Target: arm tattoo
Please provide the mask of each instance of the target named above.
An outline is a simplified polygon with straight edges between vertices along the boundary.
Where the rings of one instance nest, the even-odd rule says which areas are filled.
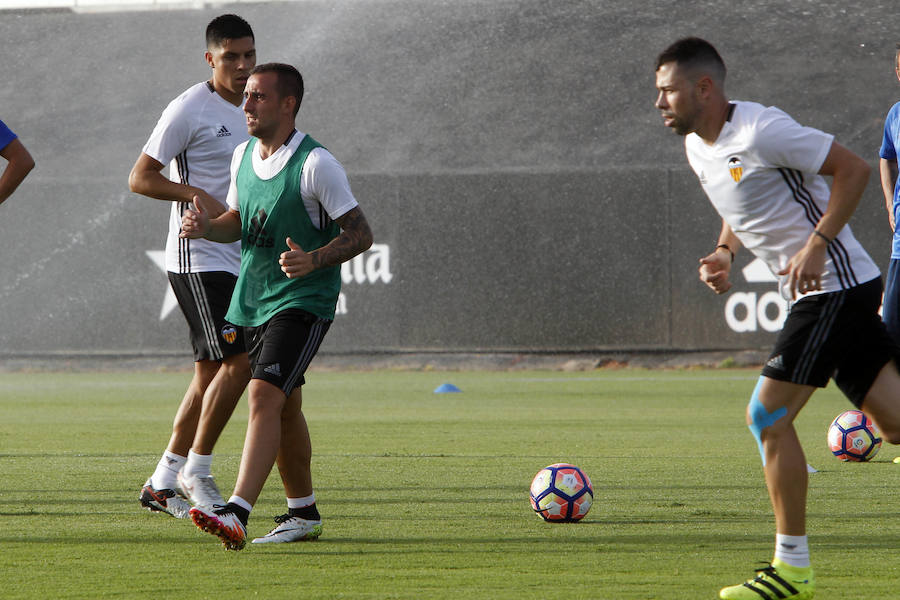
[[[372,243],[372,233],[365,217],[360,208],[356,207],[336,220],[337,224],[341,227],[342,232],[328,244],[310,254],[315,269],[339,265],[349,260],[369,248]]]

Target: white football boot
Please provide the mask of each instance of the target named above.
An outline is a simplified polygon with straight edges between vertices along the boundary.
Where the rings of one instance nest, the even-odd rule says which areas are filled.
[[[156,489],[152,487],[151,481],[149,478],[141,490],[139,499],[142,506],[153,512],[160,512],[171,515],[176,518],[187,518],[191,505],[178,490],[170,489]]]
[[[185,476],[180,471],[177,476],[178,483],[184,493],[194,506],[210,508],[220,508],[226,504],[218,488],[212,475],[200,476]]]
[[[277,516],[274,520],[278,525],[267,534],[265,536],[253,539],[252,543],[256,544],[273,543],[286,543],[304,541],[311,541],[316,539],[321,535],[322,529],[322,524],[321,520],[308,520],[288,514]]]
[[[238,516],[229,510],[221,510],[215,511],[205,507],[195,507],[190,510],[190,515],[195,525],[202,530],[220,538],[226,550],[240,550],[244,548],[246,541],[246,529]]]

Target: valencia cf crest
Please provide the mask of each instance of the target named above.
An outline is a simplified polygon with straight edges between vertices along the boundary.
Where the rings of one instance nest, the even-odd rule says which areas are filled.
[[[734,156],[728,160],[728,167],[732,177],[735,182],[739,182],[741,180],[743,172],[743,165],[738,157]]]
[[[225,342],[229,344],[233,344],[237,337],[237,330],[235,326],[227,324],[221,329],[221,335]]]

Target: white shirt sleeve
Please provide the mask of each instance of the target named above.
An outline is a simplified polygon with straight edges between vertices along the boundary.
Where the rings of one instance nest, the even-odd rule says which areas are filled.
[[[773,167],[784,167],[810,173],[818,173],[830,150],[834,140],[834,136],[817,129],[800,125],[788,115],[776,107],[769,107],[760,114],[755,142],[757,151],[764,162]]]
[[[230,171],[230,182],[227,194],[226,201],[228,208],[240,212],[238,193],[236,185],[236,177],[248,142],[244,142],[236,147],[231,160]]]
[[[352,193],[347,175],[343,167],[331,153],[323,148],[319,147],[310,152],[302,169],[300,187],[302,195],[318,201],[332,220],[336,220],[359,205]]]
[[[185,104],[181,98],[177,98],[166,107],[143,149],[143,153],[158,161],[165,166],[186,149],[192,136],[192,120],[185,110]]]

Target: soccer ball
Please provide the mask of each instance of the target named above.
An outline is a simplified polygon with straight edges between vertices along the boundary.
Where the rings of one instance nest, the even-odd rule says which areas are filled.
[[[565,463],[556,463],[543,468],[535,475],[530,488],[530,501],[533,510],[547,522],[577,522],[588,513],[593,501],[593,491],[590,479],[579,467]]]
[[[843,461],[863,462],[872,459],[879,451],[882,441],[880,432],[875,424],[863,413],[857,410],[849,410],[839,415],[830,425],[827,437],[829,447],[833,454]]]

